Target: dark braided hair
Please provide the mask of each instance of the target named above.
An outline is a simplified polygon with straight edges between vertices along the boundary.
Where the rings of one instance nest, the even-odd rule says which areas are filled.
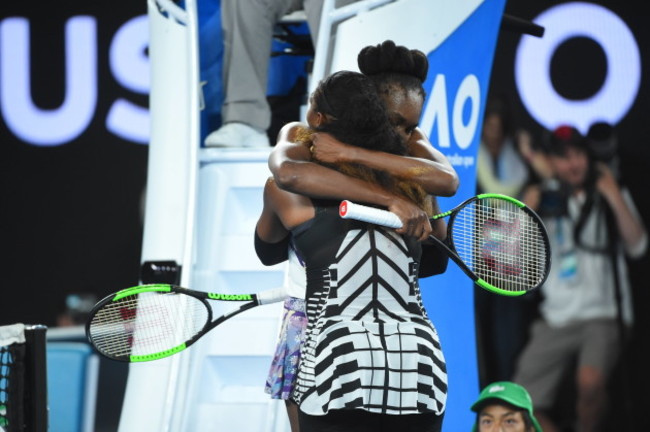
[[[323,114],[327,115],[330,121],[324,122],[316,131],[329,133],[339,140],[355,146],[401,155],[406,155],[406,146],[400,137],[390,125],[387,112],[384,104],[372,82],[365,76],[359,73],[350,71],[339,71],[322,80],[312,95],[312,102],[316,110]]]
[[[426,55],[421,51],[396,45],[393,40],[387,40],[382,43],[374,46],[367,46],[360,51],[357,59],[359,70],[365,75],[371,78],[376,85],[380,94],[385,96],[394,94],[396,90],[406,91],[414,91],[420,94],[424,100],[426,96],[423,86],[427,76],[429,64]]]
[[[312,132],[327,132],[339,140],[353,146],[405,156],[407,152],[406,144],[391,124],[383,101],[377,91],[376,85],[366,76],[360,73],[349,71],[339,71],[323,79],[312,94],[311,102],[315,110],[327,116],[327,120],[314,130],[304,130],[299,137],[300,141],[308,143]],[[384,171],[369,168],[361,164],[349,163],[329,164],[317,161],[322,164],[354,177],[376,183],[411,200],[429,213],[431,213],[431,204],[425,191],[418,185],[409,181],[395,178]]]

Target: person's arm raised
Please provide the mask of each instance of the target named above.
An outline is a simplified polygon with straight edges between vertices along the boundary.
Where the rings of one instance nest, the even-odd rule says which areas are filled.
[[[428,194],[439,196],[452,196],[456,193],[459,183],[458,175],[445,156],[432,146],[425,134],[417,127],[413,132],[407,144],[408,156],[401,156],[379,151],[375,151],[345,144],[326,133],[316,133],[313,137],[313,156],[320,160],[328,163],[349,162],[361,164],[374,169],[382,170],[394,176],[411,180],[421,185]]]
[[[627,199],[610,169],[605,164],[599,163],[597,167],[599,175],[596,185],[598,189],[608,202],[614,214],[618,230],[628,255],[633,258],[638,258],[646,252],[648,240],[647,233],[642,221],[632,203],[631,198]]]
[[[417,128],[408,143],[409,156],[399,156],[386,153],[358,148],[341,143],[326,133],[313,134],[316,138],[312,150],[321,161],[334,163],[342,161],[356,162],[374,168],[386,171],[395,176],[412,179],[423,187],[427,193],[438,196],[451,196],[455,194],[459,184],[458,175],[446,158],[428,142],[427,137]],[[372,195],[375,191],[366,181],[346,182],[350,177],[315,163],[311,161],[312,155],[308,146],[296,143],[296,132],[303,125],[296,122],[285,125],[279,133],[278,141],[269,158],[269,167],[279,187],[286,190],[318,198],[339,198],[342,190],[348,191],[348,186],[361,193],[357,188],[363,185],[366,195]]]
[[[426,214],[414,204],[376,184],[348,176],[337,171],[310,161],[311,155],[309,149],[304,145],[295,143],[297,130],[302,126],[298,123],[290,123],[281,130],[278,141],[269,158],[269,167],[274,177],[277,187],[290,192],[315,198],[330,199],[346,199],[356,202],[376,205],[386,208],[399,216],[403,223],[403,227],[395,231],[399,233],[413,236],[424,239],[431,233],[431,227]]]
[[[329,199],[345,199],[388,207],[394,196],[379,185],[345,175],[337,171],[314,162],[312,162],[309,148],[305,145],[296,142],[296,133],[303,126],[299,123],[290,123],[281,129],[277,143],[269,157],[268,165],[278,187],[284,190],[314,198]]]

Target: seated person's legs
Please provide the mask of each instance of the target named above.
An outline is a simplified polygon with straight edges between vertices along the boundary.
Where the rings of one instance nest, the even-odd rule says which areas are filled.
[[[228,147],[269,147],[269,140],[266,132],[270,124],[271,112],[266,98],[268,77],[268,70],[274,26],[285,14],[301,6],[302,1],[270,0],[262,1],[240,0],[221,0],[221,10],[224,45],[223,77],[224,103],[222,107],[222,127],[205,138],[205,146]]]

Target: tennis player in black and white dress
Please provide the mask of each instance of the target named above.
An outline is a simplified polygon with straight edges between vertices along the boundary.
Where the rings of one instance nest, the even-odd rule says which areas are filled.
[[[270,179],[266,184],[264,211],[275,212],[280,239],[289,232],[305,264],[307,277],[306,295],[308,324],[296,386],[292,397],[300,406],[300,432],[337,430],[342,431],[440,431],[445,408],[447,389],[446,367],[438,335],[422,304],[418,284],[421,247],[416,237],[404,236],[390,229],[338,217],[338,202],[316,200],[283,191]],[[313,130],[328,132],[349,143],[401,154],[405,151],[403,143],[388,122],[384,106],[371,82],[361,74],[341,71],[325,79],[314,93],[308,118],[312,131],[305,130],[305,141]],[[386,201],[400,200],[426,215],[426,193],[382,174],[351,165],[347,167],[347,174],[373,179],[387,190]]]

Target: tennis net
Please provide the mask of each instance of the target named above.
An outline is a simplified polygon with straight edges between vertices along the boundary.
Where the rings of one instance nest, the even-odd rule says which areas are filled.
[[[46,327],[41,325],[12,324],[0,327],[0,432],[47,432],[47,393],[45,337]]]

